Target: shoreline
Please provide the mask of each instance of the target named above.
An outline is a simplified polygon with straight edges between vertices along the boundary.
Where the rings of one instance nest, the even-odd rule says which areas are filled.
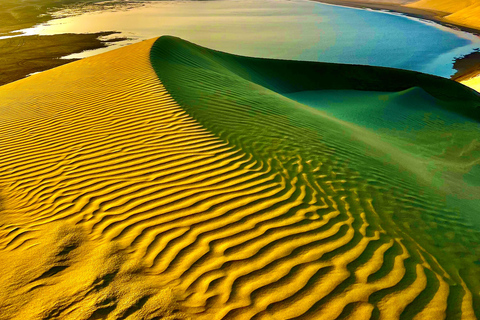
[[[64,57],[77,53],[106,47],[111,43],[119,41],[126,40],[126,38],[122,37],[103,40],[100,38],[118,34],[118,32],[110,31],[96,33],[74,34],[40,35],[28,35],[3,39],[0,39],[0,53],[3,57],[3,68],[0,72],[0,86],[25,78],[33,74],[41,72],[75,61],[80,59],[61,59]]]
[[[458,25],[448,22],[443,19],[449,13],[425,9],[412,8],[401,4],[380,2],[385,0],[381,0],[378,2],[370,2],[375,0],[307,0],[324,4],[382,12],[395,15],[400,15],[438,24],[452,29],[470,33],[480,38],[480,28],[475,28],[466,26]],[[457,72],[448,78],[458,82],[462,82],[471,79],[480,75],[480,53],[473,53],[457,57],[452,61],[453,67]],[[50,60],[45,62],[45,69],[36,63],[34,67],[30,68],[29,72],[25,73],[25,69],[17,74],[23,74],[23,78],[33,72],[37,72],[51,68],[54,62],[59,65],[57,60]],[[92,49],[88,46],[95,44],[100,48],[108,44],[111,40],[104,41],[100,40],[101,42],[105,42],[102,46],[97,43],[99,39],[92,39],[92,44],[88,44],[86,50]],[[21,39],[29,36],[21,35],[17,37],[11,37]],[[9,42],[8,39],[0,39],[0,41]],[[79,51],[74,51],[65,56],[68,56]],[[5,72],[0,72],[1,75],[5,76]],[[56,36],[66,36],[66,34],[62,34]],[[8,80],[7,83],[16,80]],[[14,69],[19,69],[16,65]],[[2,81],[0,80],[0,86]]]
[[[470,33],[480,37],[480,29],[472,26],[457,24],[441,19],[450,14],[446,12],[431,10],[414,8],[405,6],[398,4],[378,2],[339,0],[308,0],[311,1],[328,4],[362,9],[385,10],[406,15],[407,16],[426,20],[434,22],[446,27]]]
[[[369,9],[381,11],[389,11],[389,12],[402,14],[406,16],[434,22],[438,24],[452,29],[466,32],[474,35],[480,37],[480,28],[477,28],[470,26],[455,24],[444,20],[443,18],[451,13],[448,13],[439,11],[413,8],[398,4],[378,2],[339,0],[308,0],[310,1],[327,4],[362,9]],[[449,78],[456,81],[464,81],[480,75],[480,63],[476,64],[474,62],[478,61],[477,56],[467,55],[463,57],[460,57],[453,61],[455,65],[462,65],[469,66],[464,68],[460,67],[455,74]],[[474,63],[468,63],[469,61]]]

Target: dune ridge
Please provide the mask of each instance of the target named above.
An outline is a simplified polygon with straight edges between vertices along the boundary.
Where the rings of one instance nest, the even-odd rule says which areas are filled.
[[[170,202],[180,199],[182,193],[199,193],[205,180],[214,181],[215,177],[208,174],[208,168],[217,168],[220,175],[226,171],[223,167],[239,156],[228,151],[228,147],[190,118],[171,98],[158,80],[149,62],[148,55],[153,40],[48,71],[42,74],[4,86],[0,89],[1,157],[0,187],[3,198],[1,232],[2,268],[0,298],[0,319],[59,319],[134,319],[147,318],[178,319],[186,317],[175,307],[176,295],[162,278],[145,274],[143,261],[132,258],[127,249],[135,239],[131,236],[112,241],[126,227],[121,220],[150,212],[153,217],[168,194]],[[231,173],[232,179],[242,180],[242,171],[238,170],[237,177]]]
[[[382,141],[376,132],[287,97],[293,92],[322,89],[387,90],[396,104],[428,100],[444,112],[457,112],[468,128],[478,120],[476,106],[480,99],[475,92],[448,80],[407,72],[398,72],[396,81],[385,81],[397,73],[390,69],[303,63],[239,57],[209,50],[176,38],[161,37],[62,66],[0,88],[0,208],[2,216],[0,227],[0,315],[6,319],[401,319],[442,318],[477,319],[479,306],[478,257],[479,230],[463,212],[445,200],[445,192],[428,184],[430,170],[421,162],[446,146],[440,145],[413,156],[389,140]],[[471,162],[479,145],[452,131],[466,146],[460,152]],[[437,165],[447,163],[442,153],[433,162]],[[455,176],[450,178],[452,186],[462,186]],[[451,154],[448,161],[460,161]]]

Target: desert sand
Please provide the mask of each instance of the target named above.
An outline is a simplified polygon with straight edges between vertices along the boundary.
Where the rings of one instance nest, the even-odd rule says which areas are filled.
[[[478,35],[480,32],[480,1],[476,0],[467,0],[463,1],[451,0],[422,0],[418,1],[412,0],[320,0],[314,0],[319,2],[353,7],[377,9],[403,13],[410,16],[430,20],[450,27],[454,27]],[[459,57],[457,61],[464,59],[463,63],[458,63],[465,66],[457,68],[457,73],[451,78],[468,85],[470,82],[463,81],[480,75],[480,67],[477,56],[470,55],[465,57]]]
[[[442,19],[453,24],[466,26],[474,28],[478,30],[480,29],[480,1],[476,0],[461,0],[463,1],[455,0],[421,0],[407,5],[409,7],[437,11],[443,13]]]
[[[357,7],[361,7],[390,10],[405,13],[409,15],[421,17],[443,23],[448,23],[473,32],[480,30],[480,22],[478,18],[480,11],[480,1],[476,0],[387,0],[317,0],[320,2],[343,5]]]
[[[462,82],[463,84],[472,88],[479,92],[480,92],[480,76],[479,76],[463,81]]]
[[[412,72],[383,68],[247,58],[213,51],[173,37],[161,37],[75,62],[0,87],[0,215],[0,314],[2,319],[437,319],[448,317],[471,320],[479,317],[480,233],[477,225],[479,180],[474,170],[478,161],[479,94],[450,80]],[[364,93],[369,117],[357,120],[310,105],[302,93],[323,91]],[[387,125],[392,108],[398,109],[398,128]]]
[[[134,217],[139,209],[145,214],[149,203],[173,202],[188,181],[188,176],[198,172],[196,166],[212,159],[212,150],[221,149],[224,144],[191,120],[167,94],[151,67],[148,54],[153,40],[63,66],[4,86],[0,89],[1,167],[0,188],[2,217],[1,232],[0,319],[43,319],[55,317],[66,319],[110,319],[139,318],[152,319],[157,315],[173,320],[175,296],[161,278],[139,272],[162,243],[148,247],[141,241],[141,250],[132,256],[126,248],[136,240],[132,235],[117,237],[127,227],[120,222],[130,215]],[[148,237],[146,241],[150,244],[154,238]],[[124,217],[119,208],[128,214]],[[160,213],[155,210],[152,217]]]
[[[479,34],[478,30],[480,30],[480,0],[468,0],[463,1],[453,0],[421,0],[406,5],[407,7],[439,12],[438,13],[440,20],[459,26],[465,26],[477,30],[476,34]],[[480,66],[477,62],[471,70],[461,73],[463,79],[475,78],[480,75]],[[465,81],[461,80],[462,83],[479,91],[480,89],[475,80]]]
[[[74,61],[79,59],[65,59],[64,57],[71,54],[106,47],[108,43],[123,40],[122,38],[106,41],[99,40],[99,37],[115,34],[113,31],[93,34],[67,34],[44,36],[25,36],[12,38],[0,39],[0,54],[2,57],[2,67],[0,71],[0,86],[23,78],[30,74],[40,72]]]

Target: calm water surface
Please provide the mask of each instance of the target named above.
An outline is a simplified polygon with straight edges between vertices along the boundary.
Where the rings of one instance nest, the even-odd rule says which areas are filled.
[[[480,38],[464,32],[457,31],[429,22],[390,13],[328,5],[309,1],[263,0],[221,0],[217,1],[185,1],[149,2],[145,6],[123,11],[104,11],[53,20],[47,23],[23,31],[27,34],[40,34],[79,33],[109,31],[119,31],[130,40],[115,44],[107,48],[79,54],[74,57],[84,57],[120,46],[163,35],[174,35],[204,46],[232,53],[260,57],[361,64],[392,67],[419,71],[446,77],[453,75],[453,59],[471,52],[480,46]]]

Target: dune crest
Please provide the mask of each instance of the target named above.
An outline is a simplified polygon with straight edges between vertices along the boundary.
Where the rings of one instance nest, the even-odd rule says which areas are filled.
[[[269,198],[282,202],[241,221],[245,223],[260,220],[253,229],[238,233],[248,235],[246,243],[232,237],[209,242],[210,249],[219,241],[228,254],[221,265],[212,265],[213,253],[200,258],[192,265],[211,272],[213,278],[203,278],[211,283],[202,287],[212,307],[225,309],[225,318],[276,318],[299,319],[369,318],[378,319],[456,316],[474,320],[478,302],[478,267],[473,264],[479,253],[471,251],[469,241],[463,242],[457,235],[447,244],[443,232],[456,224],[477,244],[479,234],[474,222],[450,206],[444,199],[445,192],[432,185],[434,176],[427,166],[421,179],[416,168],[432,157],[440,171],[449,172],[448,161],[461,161],[447,151],[453,139],[432,147],[431,138],[446,128],[440,122],[423,118],[429,113],[433,118],[454,115],[471,131],[480,115],[474,108],[480,99],[477,93],[452,81],[412,72],[381,68],[249,58],[206,49],[179,39],[162,36],[154,46],[150,57],[160,79],[174,99],[196,120],[234,147],[242,150],[261,163],[267,163],[271,172],[285,181],[285,191]],[[369,109],[368,117],[392,113],[380,107],[390,101],[399,111],[399,117],[407,116],[407,129],[403,134],[397,129],[385,133],[360,126],[329,113],[288,99],[292,93],[326,89],[333,90],[373,90],[369,99],[380,104],[377,109]],[[402,151],[412,140],[418,140],[420,151],[409,155]],[[474,129],[469,137],[451,130],[454,137],[468,141],[479,134]],[[417,135],[408,131],[408,124],[418,122],[421,128]],[[202,304],[196,287],[192,287],[193,303]],[[449,186],[463,185],[464,181],[452,179]],[[433,104],[434,110],[422,109],[426,102]],[[200,284],[198,280],[185,280],[189,284]],[[337,91],[340,99],[343,91]]]

